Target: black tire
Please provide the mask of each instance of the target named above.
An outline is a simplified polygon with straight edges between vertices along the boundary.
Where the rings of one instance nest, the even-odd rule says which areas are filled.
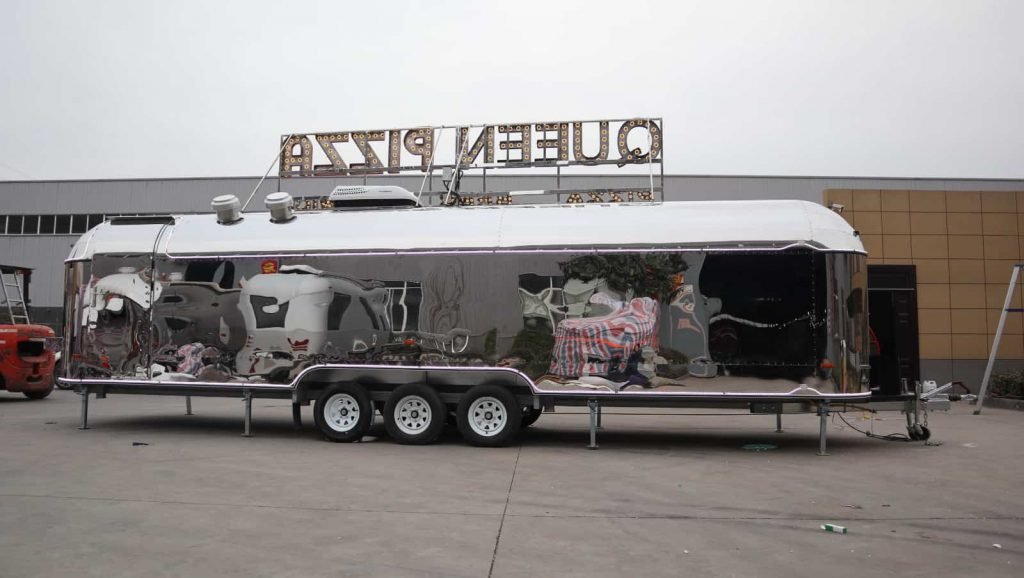
[[[522,410],[514,395],[504,387],[492,385],[480,385],[472,388],[461,398],[457,411],[458,428],[465,441],[473,446],[494,447],[506,445],[513,441],[519,432],[522,422]]]
[[[49,396],[52,391],[52,388],[44,391],[34,391],[22,392],[26,397],[33,400],[38,400],[43,399]]]
[[[314,413],[315,425],[328,440],[336,442],[351,442],[358,441],[369,431],[373,418],[373,407],[367,393],[364,388],[356,384],[345,383],[329,386],[316,401]]]
[[[444,429],[447,413],[447,408],[437,392],[426,385],[408,384],[396,388],[389,396],[383,414],[386,431],[393,440],[401,444],[423,445],[433,443],[439,438]]]
[[[916,424],[908,427],[908,434],[911,440],[916,441],[926,441],[930,439],[931,433],[928,428],[920,424]]]
[[[542,410],[531,407],[527,407],[523,409],[521,425],[522,428],[526,428],[534,424],[538,420],[542,413]]]

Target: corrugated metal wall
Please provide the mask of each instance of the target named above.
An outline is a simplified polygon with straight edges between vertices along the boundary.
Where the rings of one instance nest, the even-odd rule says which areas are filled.
[[[34,269],[30,289],[30,298],[33,306],[60,306],[63,302],[63,292],[62,271],[63,263],[76,237],[70,236],[13,236],[11,237],[0,237],[0,263],[20,266]]]
[[[235,194],[244,201],[260,179],[253,177],[234,178],[10,182],[0,182],[0,214],[50,214],[206,212],[212,197],[222,194]],[[718,200],[799,199],[820,203],[825,189],[982,190],[1024,190],[1024,180],[889,179],[812,177],[702,176],[668,175],[665,179],[665,200]],[[27,236],[0,236],[0,263],[34,267],[32,300],[35,307],[59,307],[62,303],[62,264],[76,236]],[[511,175],[487,176],[487,190],[496,191],[553,189],[632,188],[642,189],[649,186],[649,175],[608,175],[562,176],[559,183],[555,175]],[[296,196],[315,196],[325,194],[339,184],[363,184],[363,177],[341,178],[267,179],[253,199],[249,209],[262,210],[265,194],[284,189]],[[412,175],[371,177],[368,184],[397,184],[413,191],[420,191],[422,177]],[[478,191],[483,188],[482,177],[466,176],[462,184],[463,191]],[[436,177],[426,189],[443,190],[440,178]],[[659,184],[659,176],[655,174],[655,185]]]

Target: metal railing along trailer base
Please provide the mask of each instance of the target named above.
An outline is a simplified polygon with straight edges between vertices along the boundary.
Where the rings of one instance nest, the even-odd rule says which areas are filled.
[[[532,396],[532,406],[553,413],[556,407],[587,407],[589,441],[587,449],[598,449],[597,432],[602,429],[602,407],[749,410],[751,414],[776,415],[775,433],[783,433],[782,414],[817,414],[819,421],[817,456],[827,456],[828,419],[830,415],[852,411],[886,412],[897,411],[905,414],[911,438],[926,441],[931,433],[922,425],[921,414],[929,411],[949,410],[949,402],[940,395],[950,389],[952,384],[948,384],[922,395],[919,384],[915,392],[894,396],[866,398],[862,401],[852,400],[837,401],[825,399],[781,401],[767,401],[755,398],[735,400],[650,398],[644,400],[603,397],[542,395]],[[292,389],[279,387],[195,386],[180,385],[141,388],[134,384],[121,386],[109,382],[101,384],[76,384],[75,389],[81,401],[79,430],[89,429],[89,395],[103,400],[108,393],[174,396],[186,397],[186,415],[193,415],[191,397],[240,398],[244,404],[242,437],[253,437],[252,402],[254,398],[291,400],[293,427],[298,430],[302,428],[301,406],[310,404],[310,400],[298,401]]]

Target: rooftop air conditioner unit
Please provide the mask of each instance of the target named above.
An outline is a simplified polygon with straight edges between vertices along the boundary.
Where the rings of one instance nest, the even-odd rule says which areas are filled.
[[[419,207],[420,205],[416,195],[407,189],[397,186],[339,186],[334,188],[328,198],[332,205],[336,209],[365,208],[392,207]]]

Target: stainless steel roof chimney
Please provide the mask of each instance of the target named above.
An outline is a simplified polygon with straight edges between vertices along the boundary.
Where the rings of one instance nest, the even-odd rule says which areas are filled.
[[[270,213],[270,220],[275,223],[282,223],[290,221],[294,218],[293,209],[293,198],[288,192],[275,192],[267,195],[265,199],[265,205]]]
[[[212,208],[217,215],[217,219],[220,224],[230,224],[241,220],[240,201],[235,195],[228,194],[215,197],[211,203]]]

